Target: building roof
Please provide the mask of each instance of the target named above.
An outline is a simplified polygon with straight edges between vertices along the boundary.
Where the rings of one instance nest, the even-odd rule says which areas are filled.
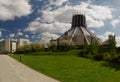
[[[87,42],[88,45],[90,45],[93,39],[94,40],[98,41],[98,43],[102,44],[101,40],[100,42],[96,35],[89,31],[86,26],[87,26],[86,23],[85,15],[81,15],[77,14],[78,15],[74,15],[72,20],[72,24],[73,24],[75,25],[71,25],[71,29],[67,31],[60,37],[58,39],[62,40],[63,39],[72,41],[78,45],[82,45]]]

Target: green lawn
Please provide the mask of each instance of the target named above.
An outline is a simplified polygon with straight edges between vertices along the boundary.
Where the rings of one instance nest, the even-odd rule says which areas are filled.
[[[101,61],[96,61],[88,59],[75,56],[71,55],[72,56],[65,55],[67,56],[61,55],[63,56],[57,55],[46,55],[41,56],[22,56],[22,63],[23,63],[32,68],[42,73],[52,77],[61,81],[62,82],[120,82],[120,66],[113,64],[108,63]],[[19,56],[14,56],[16,55],[12,56],[13,57],[18,60],[19,60]]]

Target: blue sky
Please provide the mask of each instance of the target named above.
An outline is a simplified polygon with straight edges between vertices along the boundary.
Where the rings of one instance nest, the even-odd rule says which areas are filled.
[[[103,41],[105,41],[107,38],[109,34],[115,34],[116,36],[117,45],[119,46],[120,44],[120,19],[120,1],[118,0],[1,0],[0,3],[0,12],[1,10],[0,17],[0,38],[1,40],[9,37],[14,39],[19,38],[28,38],[32,41],[47,41],[51,39],[52,38],[57,38],[71,27],[71,18],[73,14],[77,12],[81,12],[86,15],[87,25],[88,29],[97,35]]]

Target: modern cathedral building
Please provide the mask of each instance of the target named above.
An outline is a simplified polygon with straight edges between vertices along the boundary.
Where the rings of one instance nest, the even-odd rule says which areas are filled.
[[[14,53],[12,52],[15,52],[17,47],[25,45],[30,43],[29,39],[22,39],[22,38],[15,40],[9,38],[7,39],[6,39],[2,41],[0,41],[0,53],[10,52]]]
[[[85,15],[81,14],[76,14],[74,15],[73,15],[72,19],[72,23],[71,28],[67,31],[60,37],[57,39],[58,42],[62,40],[67,40],[71,41],[76,45],[84,45],[86,42],[89,46],[90,45],[92,41],[97,41],[100,45],[101,43],[101,42],[96,36],[96,35],[91,32],[87,29],[86,19]]]

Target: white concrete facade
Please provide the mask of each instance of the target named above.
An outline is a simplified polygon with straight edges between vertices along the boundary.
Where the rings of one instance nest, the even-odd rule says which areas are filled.
[[[21,38],[17,40],[17,44],[18,48],[19,46],[23,46],[30,43],[29,39],[23,39]]]
[[[10,52],[11,50],[11,49],[10,45],[11,47],[10,43],[10,39],[9,38],[5,40],[5,51]]]
[[[16,51],[16,46],[17,48],[16,42],[12,42],[12,53]]]

